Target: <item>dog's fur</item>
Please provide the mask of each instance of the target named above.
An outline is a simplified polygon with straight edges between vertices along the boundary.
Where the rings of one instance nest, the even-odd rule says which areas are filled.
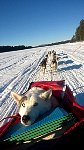
[[[56,71],[58,66],[58,62],[54,59],[51,63],[51,69],[52,71]]]
[[[13,98],[17,103],[17,104],[19,107],[19,113],[21,117],[21,123],[25,125],[30,125],[35,122],[38,117],[48,111],[53,107],[54,107],[58,106],[58,102],[56,98],[52,96],[52,90],[50,89],[46,91],[43,89],[38,87],[34,87],[32,88],[27,92],[25,96],[22,96],[14,92],[11,92],[11,94]]]

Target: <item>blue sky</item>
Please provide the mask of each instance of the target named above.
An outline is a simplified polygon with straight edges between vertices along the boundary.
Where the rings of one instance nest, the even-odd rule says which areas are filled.
[[[76,26],[77,28],[79,24],[81,19],[84,19],[84,0],[0,0],[0,45],[33,45],[31,46],[42,44],[55,42],[64,40],[71,39],[71,38],[75,32]]]

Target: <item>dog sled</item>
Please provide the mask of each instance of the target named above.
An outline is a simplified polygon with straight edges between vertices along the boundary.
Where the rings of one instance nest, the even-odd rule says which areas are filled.
[[[32,88],[33,87],[39,87],[44,89],[47,90],[50,88],[52,88],[52,92],[54,97],[56,97],[59,101],[60,107],[58,107],[56,108],[51,110],[37,119],[35,123],[29,126],[25,126],[20,123],[20,118],[19,114],[14,115],[9,117],[10,119],[5,125],[0,128],[0,143],[3,148],[14,149],[14,146],[16,150],[17,149],[21,148],[26,149],[29,147],[30,150],[33,149],[39,149],[40,147],[45,149],[46,148],[51,147],[51,149],[53,145],[61,146],[65,144],[67,142],[69,143],[70,141],[73,145],[78,139],[76,139],[81,137],[79,136],[83,136],[84,138],[84,106],[80,106],[76,101],[75,96],[74,98],[73,93],[71,90],[68,85],[65,85],[65,81],[63,80],[59,81],[44,81],[32,82],[30,85],[28,90]],[[3,118],[6,119],[8,118]]]

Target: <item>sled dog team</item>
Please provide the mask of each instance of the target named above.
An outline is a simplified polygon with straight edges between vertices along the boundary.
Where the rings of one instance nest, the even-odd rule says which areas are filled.
[[[44,74],[47,69],[47,67],[50,67],[50,69],[52,72],[57,71],[58,65],[58,58],[56,53],[53,49],[53,51],[48,51],[48,53],[45,58],[44,58],[40,64],[40,69]]]

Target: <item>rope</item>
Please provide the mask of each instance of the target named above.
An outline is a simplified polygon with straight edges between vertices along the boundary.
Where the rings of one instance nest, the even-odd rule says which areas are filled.
[[[21,117],[17,114],[14,114],[14,115],[6,117],[0,120],[1,123],[4,119],[13,118],[19,118]]]

